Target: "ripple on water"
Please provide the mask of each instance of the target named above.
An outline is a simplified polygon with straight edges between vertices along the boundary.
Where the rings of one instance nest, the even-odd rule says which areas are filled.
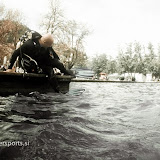
[[[30,145],[26,147],[5,147],[0,149],[0,157],[7,157],[7,160],[11,157],[28,160],[32,159],[49,160],[55,159],[56,160],[73,160],[77,159],[92,160],[139,160],[137,159],[148,160],[152,159],[156,160],[160,159],[159,141],[160,125],[159,121],[160,113],[159,108],[160,86],[157,84],[130,84],[96,83],[71,83],[71,89],[69,93],[65,94],[58,94],[54,93],[42,94],[34,92],[26,96],[20,95],[5,97],[0,97],[0,133],[1,141],[6,140],[18,140],[29,141]]]

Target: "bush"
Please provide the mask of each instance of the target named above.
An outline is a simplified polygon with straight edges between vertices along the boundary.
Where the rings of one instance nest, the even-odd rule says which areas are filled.
[[[132,81],[135,81],[136,80],[135,77],[132,77]]]
[[[122,77],[119,77],[119,80],[124,80],[125,79],[123,75]]]

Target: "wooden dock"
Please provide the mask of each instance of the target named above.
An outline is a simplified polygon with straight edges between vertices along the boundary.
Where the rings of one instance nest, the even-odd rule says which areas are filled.
[[[26,94],[36,91],[42,93],[50,92],[54,92],[54,90],[51,86],[48,80],[48,77],[44,74],[25,73],[14,73],[4,72],[0,72],[0,96],[5,95],[9,95],[19,93]],[[64,76],[56,75],[56,78],[60,87],[60,91],[65,93],[69,91],[69,85],[71,81],[72,77],[70,76]]]

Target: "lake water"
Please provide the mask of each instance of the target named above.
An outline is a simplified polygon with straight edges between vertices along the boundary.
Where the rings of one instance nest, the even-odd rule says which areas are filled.
[[[86,83],[72,82],[70,85],[70,90],[68,94],[48,93],[49,94],[32,93],[27,96],[20,95],[16,95],[5,97],[0,97],[0,115],[1,119],[0,124],[0,160],[50,160],[152,160],[160,160],[160,83],[130,83],[126,84],[120,83]]]

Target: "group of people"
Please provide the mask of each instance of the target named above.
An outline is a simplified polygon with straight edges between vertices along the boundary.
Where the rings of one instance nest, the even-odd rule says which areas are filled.
[[[30,39],[28,40],[24,43],[17,49],[12,54],[8,68],[6,71],[7,72],[13,72],[13,70],[12,68],[18,56],[19,57],[20,63],[20,64],[25,71],[26,69],[26,72],[35,72],[35,67],[31,68],[32,66],[27,67],[22,63],[24,62],[23,59],[24,55],[31,58],[33,60],[37,63],[38,67],[41,68],[42,72],[48,75],[49,82],[50,82],[54,89],[54,90],[58,92],[59,88],[57,87],[59,87],[54,75],[54,71],[53,68],[57,68],[58,69],[65,75],[69,75],[73,76],[73,73],[65,68],[63,64],[64,63],[61,63],[59,58],[58,56],[52,47],[54,40],[51,34],[49,34],[49,33],[42,36],[39,34],[36,35],[35,38]]]

